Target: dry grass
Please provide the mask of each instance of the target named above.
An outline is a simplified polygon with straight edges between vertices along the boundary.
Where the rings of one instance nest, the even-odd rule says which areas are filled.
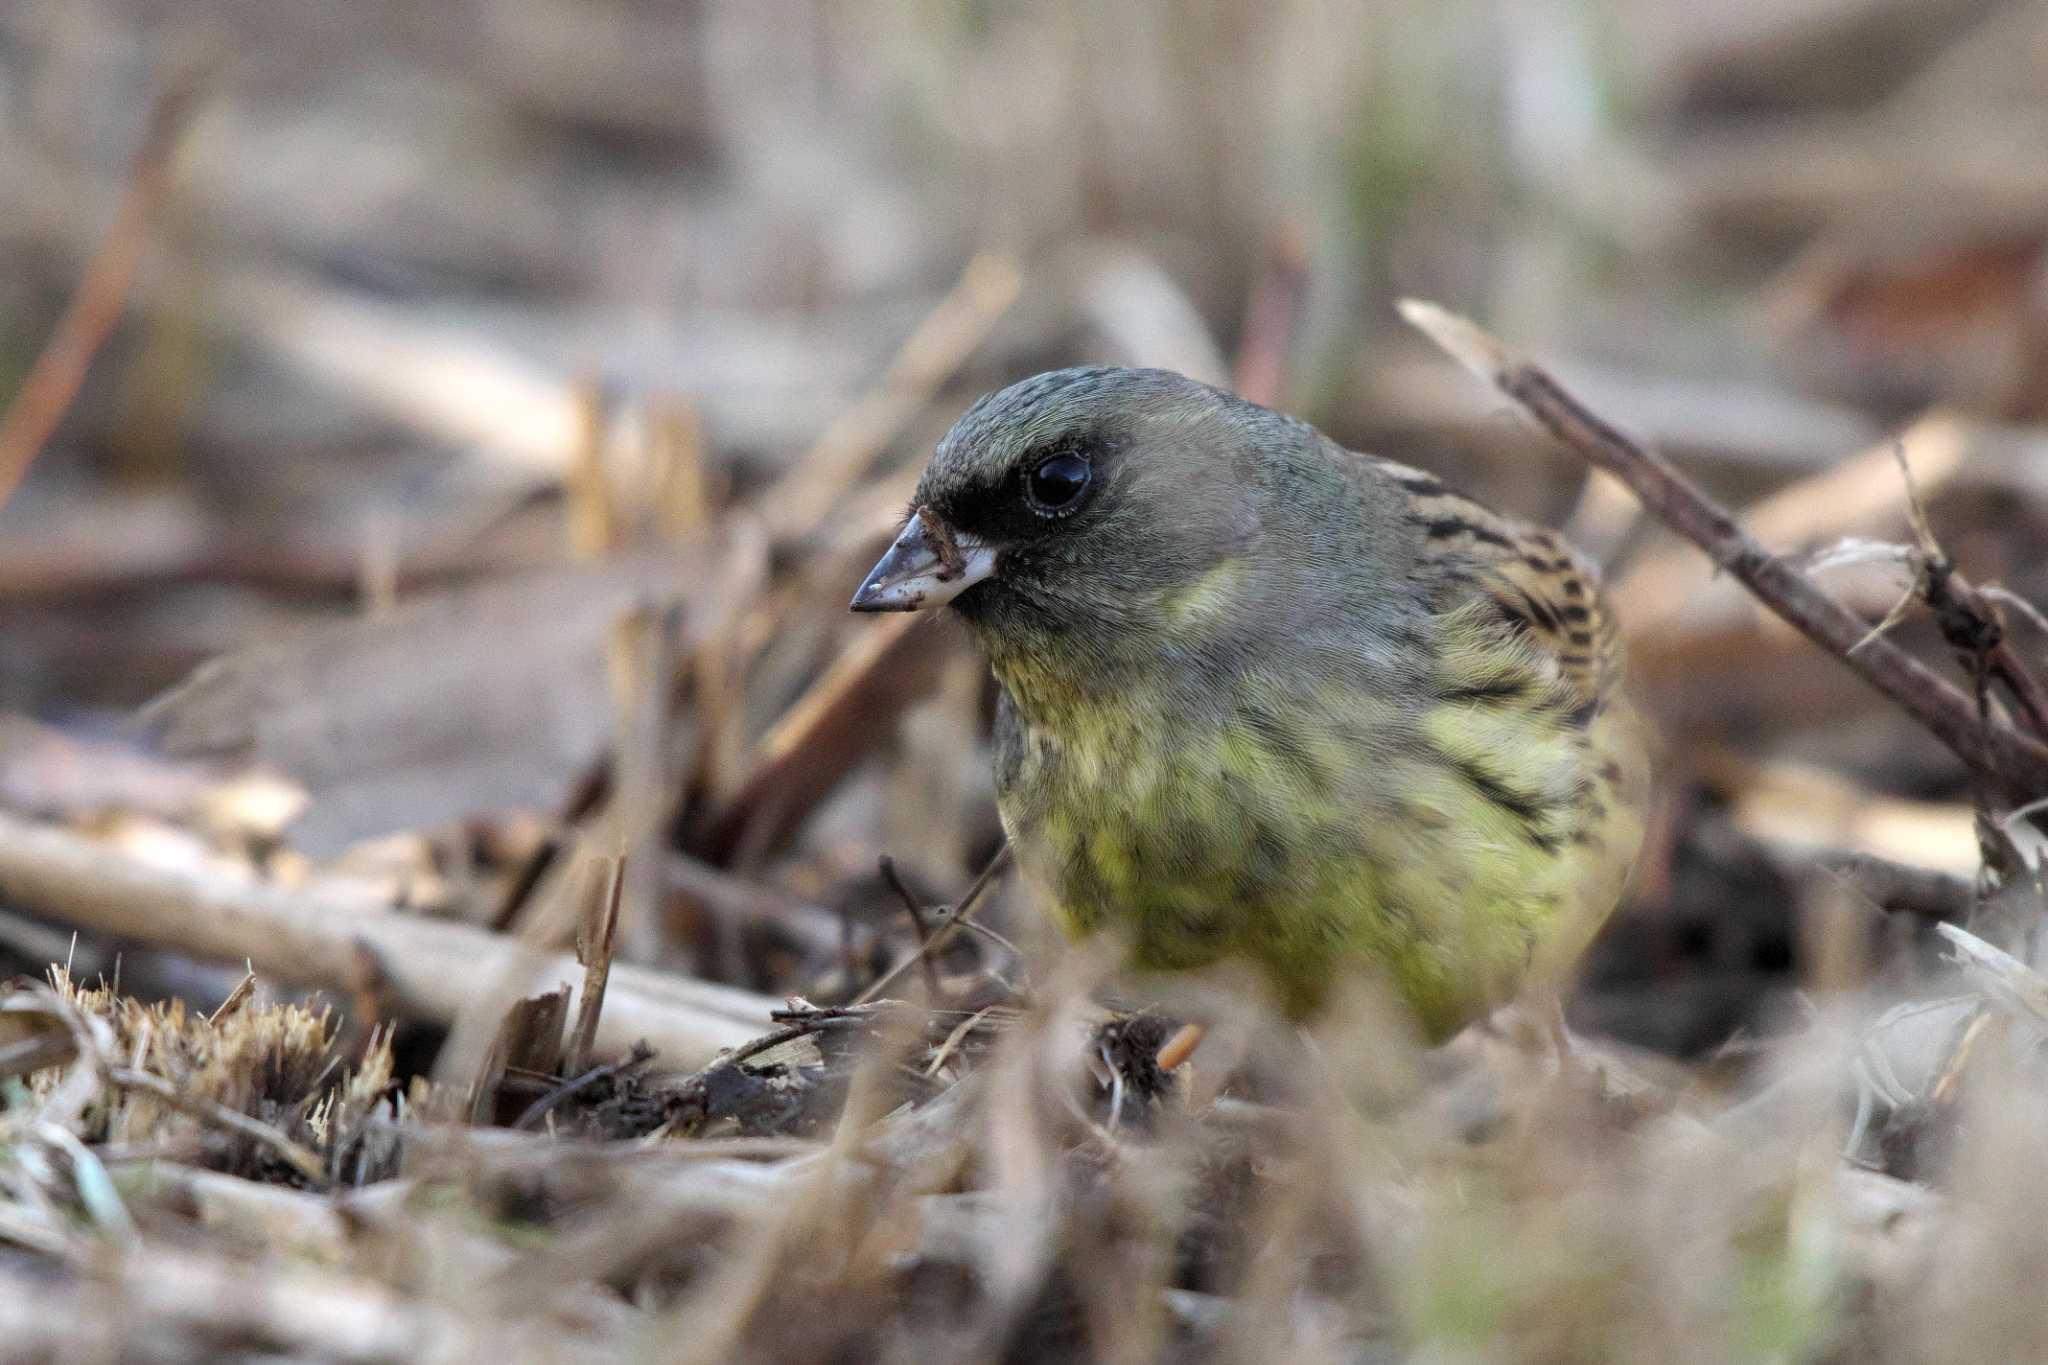
[[[2001,1358],[2048,1330],[2028,1269],[2041,1254],[2030,1151],[2048,1106],[2035,1021],[1998,1007],[1964,1060],[1942,1056],[1917,1135],[1921,1179],[1908,1184],[1845,1158],[1863,1030],[1825,1021],[1774,1045],[1736,1092],[1677,1091],[1595,1047],[1562,1075],[1541,1045],[1479,1034],[1425,1057],[1368,1010],[1307,1040],[1222,996],[1205,1001],[1249,1047],[1222,1097],[1205,1048],[1187,1074],[1147,1073],[1164,1021],[1105,1019],[1070,977],[1022,1008],[974,1014],[914,1006],[797,1017],[780,1046],[566,1109],[610,1116],[612,1140],[582,1143],[414,1120],[397,1123],[403,1173],[322,1196],[204,1178],[177,1161],[137,1168],[127,1153],[211,1132],[207,1119],[97,1084],[81,1107],[75,1082],[91,1065],[44,1071],[9,1117],[5,1230],[43,1255],[60,1293],[109,1295],[95,1330],[125,1360],[278,1351],[324,1359],[547,1359],[585,1352],[652,1360],[1042,1360],[1907,1361]],[[384,1061],[337,1080],[321,1022],[293,1008],[244,1010],[218,1026],[58,984],[57,992],[15,998],[75,1013],[113,1054],[332,1153],[343,1122],[362,1125]],[[231,1132],[206,1164],[258,1177],[280,1173],[275,1160]],[[234,1263],[250,1267],[234,1293],[219,1288]]]

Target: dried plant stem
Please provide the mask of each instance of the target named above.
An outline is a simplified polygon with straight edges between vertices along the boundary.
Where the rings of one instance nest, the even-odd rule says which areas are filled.
[[[1986,708],[1985,684],[2000,681],[2020,706],[2034,736],[2048,736],[2048,691],[2011,647],[2001,614],[1994,602],[1960,574],[1933,531],[1902,443],[1893,443],[1892,454],[1905,487],[1909,523],[1918,546],[1916,594],[1932,611],[1940,631],[1976,684],[1980,715]]]
[[[776,536],[805,534],[822,524],[903,425],[915,416],[980,343],[1018,295],[1022,281],[1017,265],[1007,255],[984,252],[970,260],[958,282],[900,349],[880,387],[844,412],[759,502]]]
[[[1654,516],[1697,545],[1768,607],[1899,705],[2006,797],[2019,802],[2048,792],[2048,747],[1995,717],[1980,717],[1973,698],[1883,637],[1868,638],[1869,625],[1786,559],[1770,551],[1677,469],[1590,411],[1541,367],[1516,358],[1480,327],[1433,304],[1407,299],[1400,306],[1403,316],[1453,357],[1507,395],[1574,452],[1624,481]]]
[[[948,645],[945,637],[932,632],[926,615],[908,613],[855,634],[834,663],[781,715],[760,744],[757,761],[729,802],[712,817],[699,849],[715,862],[745,862],[789,834],[889,730],[889,720],[935,686]]]
[[[142,145],[136,153],[112,221],[88,263],[62,317],[0,421],[0,505],[8,500],[77,394],[91,362],[120,319],[147,237],[147,231],[165,191],[171,155],[188,121],[199,83],[189,78],[171,87],[156,101]]]
[[[225,1019],[237,1012],[253,997],[257,982],[256,975],[253,969],[247,969],[239,982],[217,1008],[207,1017],[210,1024],[218,1025]]]
[[[257,972],[289,981],[344,989],[361,974],[357,954],[366,947],[386,975],[397,1007],[429,1019],[451,1021],[501,978],[509,956],[528,951],[515,941],[467,925],[421,919],[356,899],[235,882],[150,866],[67,831],[0,814],[0,898],[79,927],[120,934],[205,957],[250,962]],[[757,1035],[777,1002],[747,992],[624,964],[611,967],[596,1049],[621,1052],[643,1038],[672,1066],[694,1066]],[[572,955],[535,953],[535,976],[561,982],[583,975]]]
[[[599,895],[591,901],[577,945],[578,955],[585,965],[584,985],[580,995],[575,1022],[566,1045],[564,1070],[573,1076],[586,1070],[590,1063],[611,970],[627,861],[622,856],[608,859],[608,874]]]

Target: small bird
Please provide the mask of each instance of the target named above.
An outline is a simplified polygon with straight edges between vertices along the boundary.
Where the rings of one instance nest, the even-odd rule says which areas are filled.
[[[853,597],[856,612],[951,608],[963,618],[1000,684],[993,757],[1000,817],[1025,875],[1044,890],[1070,936],[1115,929],[1142,970],[1193,970],[1221,961],[1250,962],[1289,1017],[1312,1017],[1348,975],[1378,974],[1437,1041],[1509,998],[1532,972],[1568,964],[1616,902],[1641,840],[1647,783],[1646,735],[1622,688],[1619,638],[1590,566],[1557,534],[1496,514],[1413,467],[1343,449],[1308,424],[1164,370],[1080,367],[1041,374],[978,400],[938,444],[901,533]]]

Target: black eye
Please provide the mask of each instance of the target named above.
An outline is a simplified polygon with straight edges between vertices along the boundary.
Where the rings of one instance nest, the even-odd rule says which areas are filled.
[[[1030,473],[1027,483],[1029,499],[1037,510],[1044,513],[1060,513],[1072,510],[1077,505],[1092,479],[1092,470],[1088,460],[1071,453],[1062,453],[1050,456],[1040,461]]]

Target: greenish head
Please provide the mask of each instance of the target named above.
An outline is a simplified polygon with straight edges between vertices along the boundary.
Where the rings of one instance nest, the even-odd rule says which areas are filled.
[[[1156,649],[1159,635],[1181,623],[1243,610],[1267,573],[1265,561],[1289,538],[1272,513],[1306,466],[1315,466],[1322,438],[1306,425],[1167,371],[1088,367],[1043,373],[979,400],[941,441],[919,485],[906,529],[854,598],[855,610],[911,610],[951,603],[993,653],[1072,646],[1104,659]]]

